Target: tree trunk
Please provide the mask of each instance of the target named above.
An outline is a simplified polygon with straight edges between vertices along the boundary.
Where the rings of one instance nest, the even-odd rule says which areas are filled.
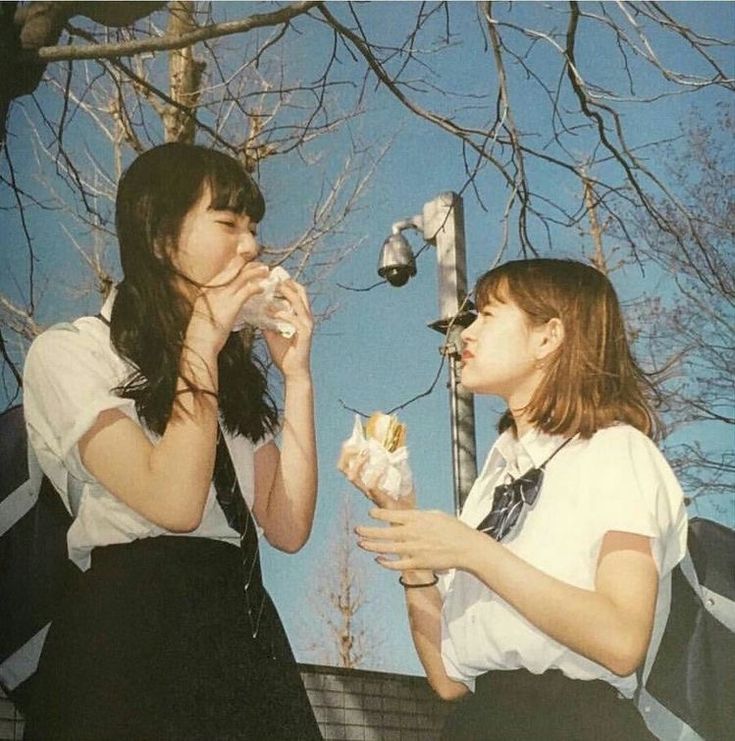
[[[168,143],[174,141],[189,143],[194,143],[196,130],[194,119],[194,115],[201,93],[201,81],[206,65],[203,61],[195,59],[193,47],[170,51],[169,61],[170,97],[189,111],[173,106],[167,106],[163,116],[165,139]],[[167,33],[173,35],[181,35],[197,29],[194,2],[180,1],[171,3]]]

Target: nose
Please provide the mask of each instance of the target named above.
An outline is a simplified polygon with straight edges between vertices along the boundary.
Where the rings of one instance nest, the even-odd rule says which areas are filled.
[[[477,320],[476,318],[471,324],[463,329],[460,334],[460,338],[463,343],[466,344],[468,340],[472,338],[472,332],[471,332]]]
[[[238,241],[237,250],[238,255],[242,256],[245,260],[253,260],[257,258],[260,252],[260,248],[256,238],[249,230],[243,234]]]

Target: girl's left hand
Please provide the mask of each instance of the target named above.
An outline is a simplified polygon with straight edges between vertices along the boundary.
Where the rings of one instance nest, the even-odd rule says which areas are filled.
[[[263,330],[263,335],[273,362],[282,373],[286,379],[310,375],[310,357],[313,328],[313,319],[305,287],[290,279],[280,284],[278,290],[282,297],[288,301],[291,309],[273,313],[273,317],[291,323],[297,331],[291,338],[285,338],[276,331]]]
[[[388,523],[392,527],[357,527],[356,532],[360,539],[357,544],[365,550],[380,554],[376,560],[380,565],[393,570],[429,570],[440,571],[453,568],[468,570],[471,555],[477,552],[477,547],[487,540],[487,536],[470,527],[451,515],[438,511],[373,509],[369,514],[375,519]],[[390,554],[398,557],[394,559],[387,558]]]

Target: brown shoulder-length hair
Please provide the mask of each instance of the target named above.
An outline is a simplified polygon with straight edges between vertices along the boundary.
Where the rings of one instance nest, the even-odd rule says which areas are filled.
[[[592,266],[571,260],[542,258],[507,262],[480,276],[476,286],[476,304],[481,308],[491,300],[514,303],[525,313],[531,326],[538,326],[558,317],[564,328],[563,344],[545,362],[545,375],[526,408],[529,421],[545,433],[570,436],[577,434],[586,439],[598,430],[617,422],[628,423],[650,437],[658,437],[661,425],[653,409],[658,394],[652,380],[636,363],[630,349],[617,296],[608,278]],[[500,432],[515,425],[509,409],[499,421]]]

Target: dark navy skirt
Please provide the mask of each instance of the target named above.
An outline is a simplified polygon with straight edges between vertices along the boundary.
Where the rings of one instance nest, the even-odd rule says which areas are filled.
[[[238,547],[202,538],[166,536],[94,549],[91,568],[83,575],[78,592],[70,596],[61,614],[53,621],[43,652],[25,731],[26,741],[78,741],[253,740],[322,739],[276,608],[268,597],[258,639],[252,639],[243,606]]]
[[[551,670],[539,675],[520,669],[507,671],[492,671],[477,678],[475,693],[466,696],[454,706],[448,717],[441,737],[443,741],[655,741],[656,737],[650,733],[632,701],[622,698],[612,686],[601,680],[586,681],[570,679],[558,670]]]

